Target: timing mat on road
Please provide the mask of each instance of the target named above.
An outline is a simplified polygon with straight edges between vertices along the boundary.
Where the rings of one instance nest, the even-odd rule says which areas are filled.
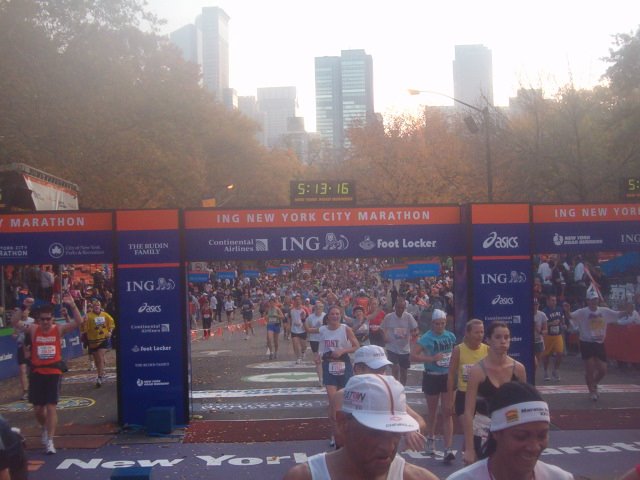
[[[221,398],[245,398],[271,396],[327,395],[324,387],[288,387],[283,388],[244,389],[224,390],[208,390],[192,391],[190,396],[194,399]],[[536,387],[543,395],[560,394],[587,394],[588,392],[585,385],[544,385]],[[598,390],[602,393],[640,393],[640,385],[610,384],[612,385],[600,385]],[[423,394],[420,386],[406,386],[405,390],[407,394]]]

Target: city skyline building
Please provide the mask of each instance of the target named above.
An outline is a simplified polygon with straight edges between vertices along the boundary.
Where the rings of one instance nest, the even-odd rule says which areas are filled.
[[[453,62],[453,72],[454,98],[475,106],[479,108],[483,108],[489,105],[493,106],[494,102],[493,97],[493,80],[492,51],[488,48],[480,44],[474,45],[455,45],[455,58]]]
[[[194,24],[188,24],[169,34],[170,41],[179,48],[184,59],[196,63],[200,66],[203,86],[214,95],[218,101],[225,104],[228,108],[232,108],[235,102],[234,93],[229,90],[229,22],[230,18],[225,11],[218,7],[203,7],[201,13],[196,18]]]
[[[282,141],[282,137],[289,132],[289,127],[291,124],[291,119],[296,117],[298,108],[297,91],[296,87],[292,86],[285,86],[281,87],[263,87],[257,89],[257,110],[263,114],[264,122],[263,126],[266,140],[266,146],[271,147],[275,147],[280,145]]]
[[[330,147],[337,152],[349,146],[346,131],[357,124],[365,124],[374,114],[373,75],[373,63],[371,55],[366,54],[365,49],[342,50],[339,57],[335,56],[315,57],[316,114],[316,130]]]

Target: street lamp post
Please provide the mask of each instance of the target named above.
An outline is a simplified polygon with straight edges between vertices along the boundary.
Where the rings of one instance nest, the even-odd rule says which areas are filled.
[[[493,203],[493,191],[492,168],[492,160],[490,140],[490,127],[489,108],[487,106],[482,109],[463,101],[443,93],[427,90],[408,89],[408,93],[411,95],[418,95],[422,93],[434,94],[448,98],[477,112],[481,113],[483,117],[483,124],[485,139],[485,160],[487,179],[487,198],[489,203]]]
[[[224,201],[218,204],[217,200],[217,196],[220,191],[231,191],[235,188],[235,184],[231,183],[229,184],[216,186],[213,190],[215,191],[212,196],[201,201],[201,207],[220,207],[227,203],[231,199],[231,195]]]

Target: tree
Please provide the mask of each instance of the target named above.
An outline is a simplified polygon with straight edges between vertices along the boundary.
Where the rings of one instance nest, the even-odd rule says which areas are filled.
[[[227,110],[199,85],[198,67],[182,60],[177,50],[155,35],[142,32],[137,26],[144,21],[153,22],[138,0],[26,0],[19,2],[0,1],[0,106],[4,114],[0,117],[0,163],[24,162],[80,184],[80,204],[85,208],[195,207],[222,184],[233,183],[238,187],[228,205],[239,205],[243,201],[254,201],[255,205],[280,204],[287,198],[288,180],[292,174],[299,174],[300,162],[285,152],[268,152],[254,139],[257,126],[238,113]],[[253,172],[264,172],[263,181],[247,181]]]

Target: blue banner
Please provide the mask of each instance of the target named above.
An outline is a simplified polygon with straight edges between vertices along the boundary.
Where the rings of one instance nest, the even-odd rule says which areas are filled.
[[[485,321],[485,329],[492,321],[503,321],[511,328],[511,344],[509,355],[523,363],[527,369],[528,378],[533,379],[533,341],[532,280],[533,274],[530,260],[526,259],[518,260],[511,259],[507,260],[474,260],[472,282],[474,287],[473,296],[473,316]]]
[[[189,342],[190,334],[185,312],[185,273],[181,261],[181,246],[178,232],[179,218],[176,210],[150,212],[142,211],[117,211],[118,249],[120,262],[117,267],[117,281],[119,321],[118,386],[119,420],[121,424],[145,425],[147,410],[157,407],[174,407],[177,424],[188,424],[189,400]]]
[[[409,263],[407,267],[410,277],[410,278],[429,277],[436,277],[440,276],[441,272],[441,265],[438,263]]]
[[[473,226],[473,256],[500,256],[529,255],[531,250],[530,233],[530,228],[529,223],[524,223],[520,224],[482,224]]]
[[[205,283],[209,281],[210,277],[208,273],[204,272],[189,272],[188,276],[188,280],[189,282],[198,283]]]
[[[435,256],[443,254],[455,255],[464,253],[465,245],[465,232],[461,225],[445,225],[346,227],[324,228],[299,227],[291,230],[279,228],[247,229],[190,229],[185,231],[186,249],[190,258],[213,258],[221,260],[236,259],[311,258],[387,256]]]
[[[119,269],[117,279],[121,317],[119,324],[120,339],[118,355],[119,364],[124,367],[119,369],[120,392],[123,400],[120,404],[120,417],[123,424],[144,424],[147,409],[160,406],[175,406],[177,423],[187,423],[184,389],[185,374],[184,365],[185,350],[183,341],[185,324],[182,320],[182,287],[180,267],[159,267],[134,269],[130,268]]]
[[[216,272],[216,277],[218,280],[222,280],[226,279],[233,280],[237,277],[236,271],[230,270],[228,271],[220,271]]]
[[[259,278],[260,274],[261,273],[257,270],[243,270],[242,273],[244,277],[249,278]]]
[[[384,279],[395,280],[400,280],[409,279],[409,271],[405,266],[404,268],[394,269],[386,269],[381,272],[381,274]]]
[[[126,231],[118,233],[118,249],[120,257],[119,264],[157,263],[168,263],[176,261],[176,252],[179,247],[179,232],[174,230],[154,230],[150,231]]]
[[[640,250],[640,222],[568,222],[566,223],[548,223],[534,224],[535,252],[549,253],[595,252],[600,251],[635,251]]]
[[[7,234],[2,236],[0,243],[0,264],[53,264],[82,263],[87,264],[109,262],[113,262],[113,231],[84,231],[82,232],[60,232]]]
[[[66,361],[83,355],[83,347],[80,338],[80,332],[77,328],[63,336],[62,341],[62,351],[61,351],[63,359]]]
[[[17,347],[16,338],[12,335],[4,335],[0,337],[0,381],[18,375],[19,371],[17,356]]]

